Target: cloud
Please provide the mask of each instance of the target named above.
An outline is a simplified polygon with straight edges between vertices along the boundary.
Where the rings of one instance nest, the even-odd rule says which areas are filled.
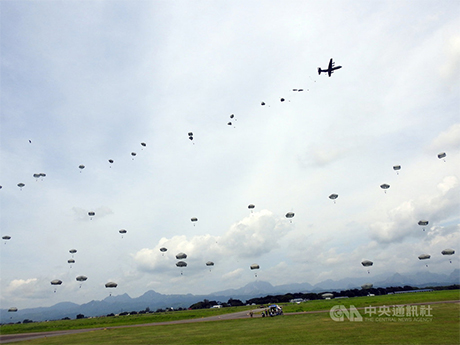
[[[406,237],[413,236],[421,237],[420,229],[417,229],[417,224],[422,218],[428,220],[431,224],[448,219],[449,215],[456,214],[454,210],[458,210],[460,205],[458,199],[459,187],[457,176],[447,176],[437,186],[438,194],[431,196],[420,196],[418,199],[406,201],[402,203],[388,212],[388,221],[383,221],[375,222],[370,225],[370,238],[378,242],[387,244],[394,242],[402,242]],[[433,229],[427,227],[428,234]]]
[[[292,229],[292,225],[286,219],[273,215],[271,211],[264,210],[254,213],[231,226],[223,236],[201,235],[194,236],[189,239],[185,236],[174,236],[169,239],[162,237],[154,248],[144,248],[136,252],[133,257],[140,270],[146,272],[171,272],[177,261],[175,255],[180,252],[187,253],[187,271],[194,271],[197,266],[200,270],[205,262],[211,260],[218,266],[220,257],[226,260],[230,258],[255,258],[268,253],[279,247],[278,242]],[[169,250],[163,255],[160,251],[160,247],[165,247]],[[236,270],[234,276],[240,271]],[[226,274],[231,276],[232,272]]]
[[[447,151],[447,156],[449,150],[453,150],[457,151],[460,147],[460,123],[456,123],[451,126],[445,131],[442,132],[434,139],[429,147],[430,151],[434,151],[437,153]]]

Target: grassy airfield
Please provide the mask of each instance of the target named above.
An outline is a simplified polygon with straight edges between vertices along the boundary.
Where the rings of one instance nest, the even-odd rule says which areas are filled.
[[[204,310],[183,311],[116,317],[108,317],[78,320],[58,321],[19,325],[5,325],[0,328],[2,334],[47,331],[101,327],[108,327],[103,330],[98,330],[77,334],[50,337],[19,342],[14,344],[238,344],[460,344],[460,303],[431,304],[431,317],[419,318],[408,320],[404,318],[390,318],[394,321],[373,315],[373,321],[360,309],[364,320],[360,322],[351,322],[347,318],[342,322],[333,321],[328,312],[318,313],[307,313],[311,311],[329,310],[335,305],[341,304],[347,307],[353,305],[357,308],[373,306],[387,306],[417,303],[421,306],[426,302],[460,300],[460,290],[419,293],[411,293],[382,296],[310,301],[299,304],[284,304],[283,308],[285,313],[300,312],[300,314],[263,318],[258,314],[244,319],[194,323],[126,328],[107,328],[122,325],[129,325],[185,319],[206,317],[226,313],[251,309],[247,307]]]

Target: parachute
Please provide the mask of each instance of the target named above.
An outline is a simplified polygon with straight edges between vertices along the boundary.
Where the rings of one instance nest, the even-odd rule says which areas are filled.
[[[182,260],[180,259],[186,259],[187,257],[188,256],[184,253],[181,252],[176,255],[176,259]]]
[[[69,252],[70,253],[72,254],[72,258],[73,258],[74,255],[73,255],[74,254],[78,251],[75,249],[70,249]]]
[[[263,107],[265,104],[265,102],[262,101],[261,104]]]
[[[20,189],[21,191],[22,189],[25,185],[24,183],[18,183],[17,185]]]
[[[284,98],[280,98],[280,101],[283,102],[286,100]]]
[[[19,310],[15,307],[12,307],[8,309],[8,312],[16,312]]]
[[[110,169],[112,167],[111,164],[115,163],[114,162],[114,160],[113,159],[109,159],[108,162],[110,163]]]
[[[135,152],[131,152],[131,156],[133,157],[132,160],[134,160],[134,158],[137,154]]]
[[[293,218],[295,214],[292,212],[288,212],[285,216],[286,218],[291,219],[290,221],[292,224],[292,218]]]
[[[91,211],[89,212],[88,213],[89,217],[90,215],[90,220],[92,220],[92,217],[95,216],[95,212]]]
[[[83,275],[79,275],[81,276],[77,276],[76,279],[79,283],[80,281],[80,285],[79,287],[80,289],[82,285],[82,281],[83,282],[87,280],[87,277]]]
[[[126,234],[127,232],[127,230],[123,229],[122,229],[118,231],[120,232],[118,233],[122,234],[122,238],[123,238],[123,234]]]
[[[206,266],[211,267],[214,266],[214,262],[210,261],[208,261],[207,263],[206,261]],[[211,268],[210,267],[210,272],[211,272]]]
[[[428,254],[423,254],[417,257],[419,258],[417,259],[421,260],[425,260],[430,259],[431,256]],[[426,267],[428,267],[428,264],[426,264]]]
[[[253,270],[257,270],[261,267],[257,264],[252,264],[251,266],[250,264],[250,269]],[[257,273],[255,273],[255,277],[257,278]]]
[[[145,142],[141,142],[141,146],[146,147],[146,143]]]
[[[176,263],[176,266],[181,268],[186,267],[187,267],[187,263],[183,261],[180,261]],[[181,269],[181,275],[183,275],[183,271]]]
[[[386,190],[390,188],[390,185],[386,184],[383,184],[379,186],[385,191],[386,194]]]
[[[105,287],[108,288],[115,288],[117,287],[117,283],[113,282],[109,282],[105,284]],[[111,296],[111,293],[108,295]]]
[[[199,220],[195,217],[192,217],[191,220],[191,222],[195,223],[196,222]],[[195,227],[195,224],[194,225]]]
[[[393,170],[397,171],[398,176],[399,175],[399,171],[401,168],[401,166],[399,165],[395,165],[394,167],[393,165]]]
[[[338,197],[338,194],[331,194],[329,197],[329,199],[333,200],[335,204],[337,202],[335,201]]]
[[[188,134],[189,138],[189,140],[193,141],[193,132],[189,132]]]
[[[52,284],[50,285],[55,285],[55,286],[63,284],[62,283],[62,281],[58,279],[55,279],[50,282]],[[55,294],[57,290],[57,289],[55,287],[54,292]]]
[[[160,249],[161,253],[162,251],[162,256],[164,256],[164,252],[168,251],[167,250],[167,248],[163,247],[161,248]]]
[[[451,249],[446,249],[441,252],[443,256],[444,255],[451,255],[455,254],[455,250]],[[450,261],[451,264],[452,262],[452,260],[448,260]]]
[[[79,165],[80,172],[81,174],[81,172],[85,167],[85,165]]]
[[[255,205],[253,204],[249,204],[248,207],[249,210],[250,208],[251,212],[252,214],[254,207],[255,209]]]
[[[444,158],[446,157],[446,153],[444,152],[440,153],[436,156],[440,159],[443,159],[445,163],[445,159]]]
[[[72,268],[72,264],[76,262],[75,261],[74,259],[70,259],[67,261],[70,265],[70,268]]]
[[[5,245],[6,244],[6,240],[7,241],[11,239],[11,236],[6,235],[1,237],[3,238],[1,239],[5,240]]]
[[[373,262],[369,260],[364,260],[360,263],[365,267],[369,267],[373,265]],[[368,274],[370,274],[370,270],[368,268]]]
[[[423,226],[424,227],[429,224],[429,221],[425,220],[420,220],[418,223],[419,226]],[[425,231],[425,228],[423,228],[423,231]]]

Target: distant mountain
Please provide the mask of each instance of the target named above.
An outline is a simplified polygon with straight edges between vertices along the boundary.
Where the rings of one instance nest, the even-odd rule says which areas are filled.
[[[460,269],[455,269],[450,275],[433,273],[425,271],[403,275],[396,273],[390,276],[379,275],[354,278],[347,278],[336,281],[329,279],[313,285],[306,283],[287,284],[274,286],[268,282],[262,281],[252,282],[238,289],[230,289],[213,293],[208,295],[164,295],[151,290],[136,298],[132,298],[127,294],[107,297],[100,301],[93,301],[80,305],[69,302],[62,302],[50,307],[42,307],[19,310],[13,314],[4,309],[0,310],[0,322],[4,323],[21,321],[28,319],[35,321],[53,320],[68,317],[74,319],[79,313],[87,316],[100,316],[112,313],[139,311],[148,308],[153,311],[166,308],[187,308],[191,305],[205,299],[225,302],[231,298],[245,301],[251,298],[290,293],[305,292],[313,292],[338,291],[359,288],[366,283],[373,283],[375,287],[384,287],[409,285],[415,287],[438,286],[460,284]]]

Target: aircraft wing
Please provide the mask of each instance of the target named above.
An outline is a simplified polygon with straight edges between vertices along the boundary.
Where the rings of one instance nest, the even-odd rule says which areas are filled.
[[[333,60],[331,57],[328,68],[330,71],[333,67]]]

